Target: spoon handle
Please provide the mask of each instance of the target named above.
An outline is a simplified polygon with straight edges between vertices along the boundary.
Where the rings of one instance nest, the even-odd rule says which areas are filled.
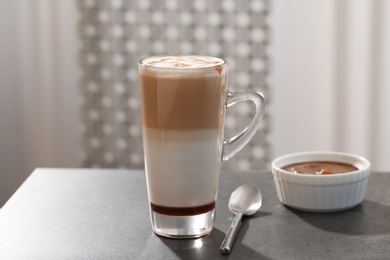
[[[234,218],[232,223],[229,228],[222,243],[220,247],[220,252],[225,255],[230,253],[231,252],[231,248],[238,230],[241,224],[241,220],[243,215],[242,213],[237,213]]]

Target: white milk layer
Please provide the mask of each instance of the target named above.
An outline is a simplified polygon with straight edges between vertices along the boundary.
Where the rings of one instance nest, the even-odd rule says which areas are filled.
[[[216,129],[212,137],[205,140],[183,141],[178,142],[172,141],[160,141],[144,138],[145,166],[147,174],[147,181],[150,201],[155,204],[162,206],[175,207],[192,207],[204,205],[214,202],[216,198],[221,161],[221,142],[218,137],[218,132]],[[186,135],[193,136],[199,135],[204,136],[203,130],[197,131],[186,131]],[[164,131],[164,135],[168,135],[175,136],[178,131]],[[172,138],[167,139],[172,140]]]

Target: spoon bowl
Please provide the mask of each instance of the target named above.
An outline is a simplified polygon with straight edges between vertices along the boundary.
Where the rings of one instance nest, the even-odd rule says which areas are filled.
[[[258,188],[250,184],[246,184],[237,188],[231,195],[229,201],[229,209],[234,213],[241,213],[244,215],[251,215],[257,212],[260,208],[262,204],[262,195]]]
[[[260,208],[262,204],[262,195],[259,189],[253,185],[249,184],[244,184],[236,189],[231,195],[229,201],[229,208],[235,215],[234,219],[228,230],[220,248],[220,252],[225,255],[230,253],[233,242],[239,228],[241,224],[241,220],[244,215],[247,216],[251,215],[257,212]]]

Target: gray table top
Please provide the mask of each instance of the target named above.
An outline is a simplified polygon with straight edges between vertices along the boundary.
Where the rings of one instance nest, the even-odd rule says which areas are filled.
[[[278,201],[271,173],[266,171],[262,172],[221,172],[215,227],[210,235],[198,239],[186,240],[177,240],[158,237],[151,230],[144,171],[80,169],[36,169],[0,211],[0,259],[226,259],[390,259],[390,173],[371,173],[365,199],[361,204],[350,210],[334,213],[312,213],[299,211],[287,208]],[[244,183],[252,183],[261,189],[263,194],[263,205],[259,212],[244,219],[231,253],[228,257],[221,255],[218,249],[233,218],[227,207],[230,194],[235,188]]]

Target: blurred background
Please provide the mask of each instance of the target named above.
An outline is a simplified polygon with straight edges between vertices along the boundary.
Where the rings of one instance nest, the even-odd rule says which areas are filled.
[[[172,54],[189,53],[219,56],[230,61],[229,88],[233,90],[256,89],[264,93],[268,103],[267,113],[262,126],[251,143],[234,158],[225,164],[224,168],[240,171],[269,169],[273,158],[286,153],[311,150],[331,150],[355,153],[367,157],[376,171],[390,171],[390,114],[390,74],[386,71],[390,64],[390,1],[318,0],[241,0],[206,1],[172,0],[157,1],[119,0],[29,0],[0,1],[0,208],[36,167],[54,167],[143,168],[141,124],[137,68],[137,61],[142,57],[163,53]],[[250,104],[242,104],[227,111],[226,132],[228,137],[241,130],[252,116]]]

